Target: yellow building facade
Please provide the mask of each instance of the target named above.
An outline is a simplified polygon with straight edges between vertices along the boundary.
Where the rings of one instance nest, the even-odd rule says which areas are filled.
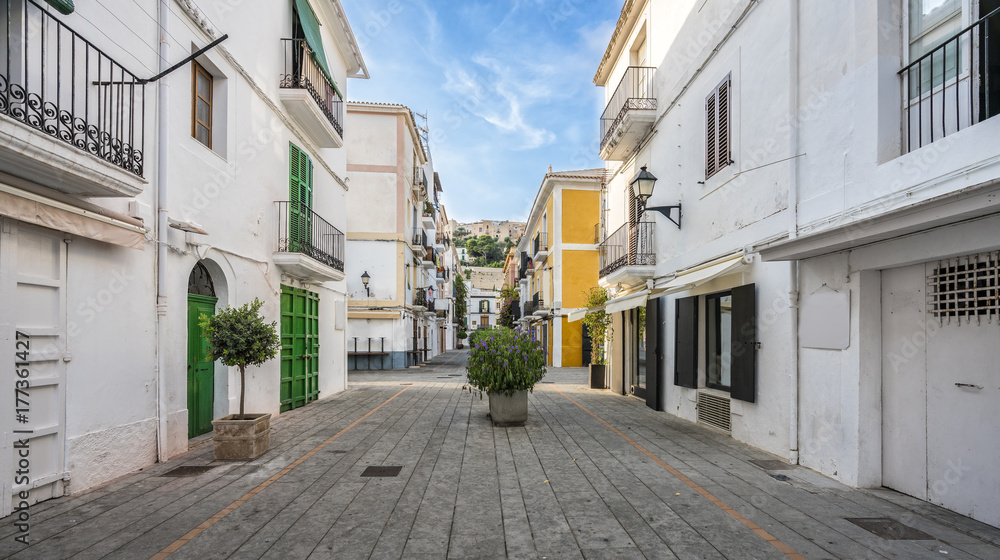
[[[597,285],[599,262],[595,232],[599,222],[601,193],[604,169],[554,172],[550,170],[543,180],[528,217],[525,233],[518,246],[520,261],[517,278],[521,293],[522,315],[520,322],[529,327],[546,348],[548,364],[557,367],[579,367],[589,363],[589,342],[581,322],[568,322],[569,312],[586,306],[586,291]]]

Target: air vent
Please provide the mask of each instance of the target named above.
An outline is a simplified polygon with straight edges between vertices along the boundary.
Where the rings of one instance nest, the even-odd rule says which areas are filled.
[[[716,393],[703,390],[700,390],[697,395],[697,417],[699,423],[705,424],[727,432],[731,432],[730,400],[728,396],[723,396]]]

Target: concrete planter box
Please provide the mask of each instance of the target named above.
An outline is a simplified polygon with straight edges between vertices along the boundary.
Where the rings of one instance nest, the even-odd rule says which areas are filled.
[[[599,365],[589,364],[589,381],[591,389],[606,389],[606,365]]]
[[[237,415],[233,414],[212,421],[213,428],[214,456],[215,460],[252,460],[264,454],[269,448],[270,424],[269,426],[270,414],[247,414],[248,419],[236,419]]]
[[[522,426],[525,422],[527,418],[527,390],[517,391],[511,397],[500,393],[488,395],[490,412],[491,418],[494,426],[503,427]]]

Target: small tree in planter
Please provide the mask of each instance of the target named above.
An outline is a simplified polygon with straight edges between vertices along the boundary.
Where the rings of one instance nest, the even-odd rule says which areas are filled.
[[[213,316],[201,315],[200,323],[209,342],[208,357],[210,361],[220,360],[224,365],[238,367],[240,374],[240,397],[239,414],[226,416],[213,421],[213,438],[215,442],[215,459],[247,460],[257,458],[269,449],[269,424],[270,414],[245,414],[246,366],[259,366],[274,358],[281,347],[280,339],[277,333],[277,322],[266,323],[258,312],[264,303],[256,298],[251,302],[238,308],[228,307]]]
[[[528,332],[501,327],[477,332],[471,345],[467,374],[469,384],[464,388],[481,396],[485,392],[488,396],[492,422],[497,426],[512,426],[523,425],[527,418],[527,394],[545,374],[545,353],[541,346]]]
[[[607,360],[605,350],[605,344],[610,334],[612,318],[603,308],[598,311],[588,313],[582,321],[589,331],[592,343],[592,349],[590,369],[590,388],[605,389],[605,376]],[[608,300],[607,291],[599,287],[592,287],[589,292],[585,292],[587,307],[597,307],[604,306]]]

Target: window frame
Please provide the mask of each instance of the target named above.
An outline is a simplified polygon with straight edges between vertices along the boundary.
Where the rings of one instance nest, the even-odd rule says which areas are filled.
[[[709,179],[734,162],[732,154],[732,72],[729,72],[710,93],[705,99],[705,180]],[[720,116],[725,113],[725,147],[720,144],[720,133],[723,129],[719,126]],[[724,86],[726,95],[724,111],[720,110],[719,95]],[[714,137],[710,139],[710,133],[714,133]]]
[[[213,149],[213,125],[214,101],[214,76],[203,66],[196,61],[192,61],[192,100],[191,135],[197,142],[205,146],[209,149]],[[200,121],[197,114],[199,100],[204,101],[208,106],[208,124]],[[201,75],[205,76],[208,81],[208,89],[209,95],[207,100],[198,92],[198,80]],[[197,135],[199,125],[206,129],[208,134],[208,144],[204,143]]]
[[[722,345],[723,333],[721,326],[721,305],[713,309],[710,302],[719,301],[726,297],[730,297],[730,309],[732,309],[733,295],[731,290],[727,290],[704,295],[705,313],[705,387],[731,393],[732,389],[732,340],[730,340],[730,385],[721,385],[721,369],[718,373],[720,383],[712,383],[711,378],[711,370],[717,356],[721,356],[723,349]],[[710,343],[713,339],[711,331],[714,327],[716,331],[714,339],[714,349]],[[730,310],[730,321],[732,321],[732,314]]]

